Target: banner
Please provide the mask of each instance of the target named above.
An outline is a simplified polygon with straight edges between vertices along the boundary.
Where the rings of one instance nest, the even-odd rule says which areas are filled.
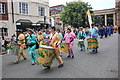
[[[91,13],[90,15],[90,10],[88,8],[87,14],[90,27],[91,27],[92,22]]]

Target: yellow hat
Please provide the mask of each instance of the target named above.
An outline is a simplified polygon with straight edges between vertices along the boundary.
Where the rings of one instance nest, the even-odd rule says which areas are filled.
[[[39,31],[39,33],[42,33],[42,31]]]

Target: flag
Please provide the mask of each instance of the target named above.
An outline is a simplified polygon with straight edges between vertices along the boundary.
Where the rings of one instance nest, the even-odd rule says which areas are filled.
[[[91,27],[92,22],[91,13],[90,15],[90,10],[88,8],[87,14],[90,27]]]

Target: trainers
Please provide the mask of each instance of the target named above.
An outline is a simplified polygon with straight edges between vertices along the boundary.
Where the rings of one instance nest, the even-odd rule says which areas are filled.
[[[63,64],[59,64],[58,68],[63,67]]]
[[[50,66],[46,66],[48,67],[44,69],[47,70],[51,68]]]
[[[74,58],[74,56],[71,57]]]
[[[27,60],[27,58],[24,58],[24,60]]]
[[[35,65],[37,63],[33,62],[32,65]]]
[[[72,56],[68,55],[67,58],[68,58]]]
[[[16,61],[15,60],[15,64],[18,64],[20,62]]]

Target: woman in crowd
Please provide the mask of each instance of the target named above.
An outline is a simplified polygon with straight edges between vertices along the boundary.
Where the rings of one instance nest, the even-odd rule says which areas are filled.
[[[58,34],[60,35],[61,41],[62,43],[63,37],[63,36],[61,32],[60,33],[60,29],[57,29]],[[62,56],[62,53],[60,51],[60,56]]]
[[[37,57],[35,53],[36,45],[37,41],[38,43],[36,36],[34,35],[34,31],[32,29],[28,29],[29,36],[28,37],[28,46],[29,44],[28,48],[30,51],[30,56],[32,63],[32,65],[35,65],[36,63]]]
[[[19,49],[16,61],[16,65],[19,61],[21,56],[24,58],[25,61],[27,58],[23,51],[25,47],[25,37],[22,30],[21,32],[20,30],[20,34],[19,34],[17,43],[19,44]]]
[[[39,30],[37,38],[40,46],[41,45],[42,45],[44,39],[44,35],[43,37],[41,30],[40,32]]]
[[[99,33],[101,40],[103,38],[104,34],[104,29],[101,25],[99,28]]]
[[[98,39],[98,28],[93,25],[95,24],[91,24],[91,28],[89,30],[90,38],[94,38]],[[98,53],[96,52],[98,52],[97,48],[98,49],[97,47],[92,49],[94,50],[92,52]]]
[[[46,42],[48,46],[49,45],[50,33],[47,29],[46,35],[45,42],[45,44]]]
[[[85,31],[83,31],[83,27],[80,27],[80,30],[77,37],[79,40],[78,44],[80,47],[81,51],[85,50],[84,39],[85,41],[86,35]]]
[[[59,54],[59,50],[58,46],[59,46],[61,40],[60,35],[56,32],[56,28],[55,27],[51,27],[50,32],[51,30],[50,39],[50,44],[54,49],[54,54],[59,63],[59,64],[58,68],[63,67],[63,63],[62,59]],[[48,66],[47,69],[50,69],[50,66]]]
[[[74,54],[72,48],[74,44],[74,39],[76,38],[75,33],[72,32],[70,28],[68,28],[66,33],[65,34],[64,38],[66,43],[69,43],[69,52],[68,59],[70,57],[74,58]]]

